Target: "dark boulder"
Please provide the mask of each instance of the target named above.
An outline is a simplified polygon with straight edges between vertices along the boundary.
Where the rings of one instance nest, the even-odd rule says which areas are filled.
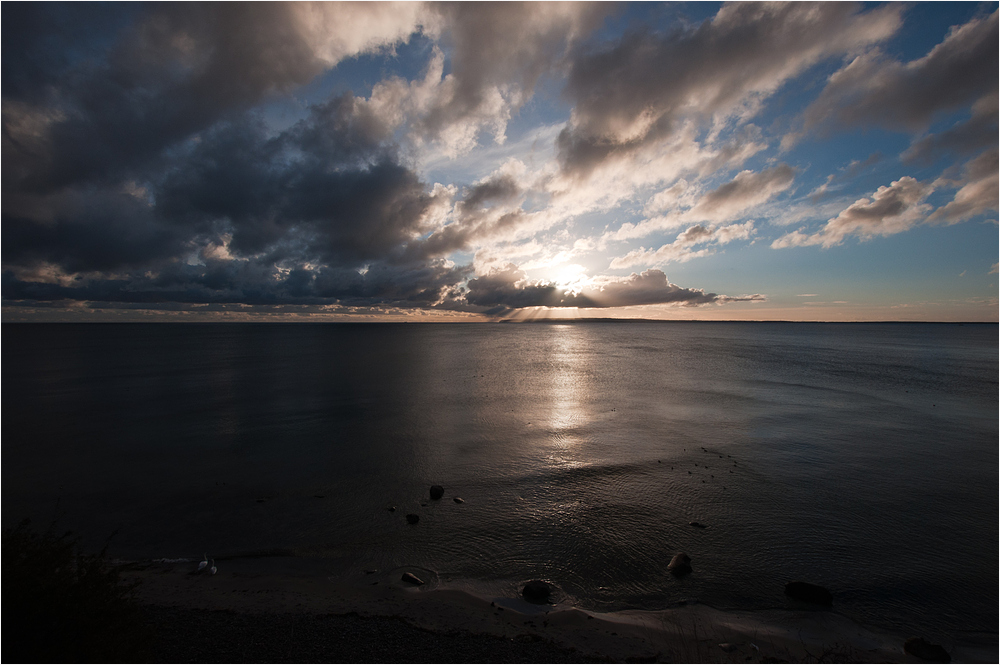
[[[907,640],[904,644],[904,652],[917,658],[925,662],[936,663],[951,663],[951,658],[947,651],[940,645],[932,644],[921,638],[914,637]]]
[[[821,586],[805,582],[797,581],[786,583],[784,593],[788,596],[796,600],[827,606],[831,606],[833,601],[832,594],[828,590]]]
[[[533,580],[526,583],[522,591],[522,596],[528,601],[537,604],[543,604],[548,603],[554,588],[550,583],[540,580]]]
[[[401,576],[401,581],[418,586],[425,584],[423,581],[411,573],[407,572]]]
[[[691,559],[686,553],[680,552],[673,557],[668,565],[668,570],[674,575],[679,577],[692,573]]]
[[[444,492],[444,488],[439,485],[433,485],[430,489],[430,498],[433,500],[438,500],[442,498]]]
[[[413,514],[407,514],[406,519],[409,524],[417,524],[419,521],[419,515]]]
[[[703,529],[708,528],[707,525],[701,523],[696,521],[689,522],[690,526]]]

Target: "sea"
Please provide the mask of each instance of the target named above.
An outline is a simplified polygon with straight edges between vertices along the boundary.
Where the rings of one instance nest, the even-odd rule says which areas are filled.
[[[28,517],[37,529],[71,530],[89,547],[128,561],[275,556],[310,558],[345,579],[366,570],[416,570],[440,587],[462,588],[487,597],[516,597],[525,581],[544,578],[556,586],[559,601],[593,611],[665,609],[692,600],[733,611],[797,606],[783,594],[785,582],[799,579],[827,587],[834,595],[834,610],[867,625],[947,640],[998,631],[998,326],[990,324],[561,321],[532,323],[292,323],[2,324],[2,512],[5,531]],[[691,557],[693,573],[678,579],[666,566],[682,550]],[[444,498],[429,499],[430,485],[442,485]]]

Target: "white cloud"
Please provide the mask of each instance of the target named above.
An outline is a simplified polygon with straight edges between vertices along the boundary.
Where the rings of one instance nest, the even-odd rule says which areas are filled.
[[[786,164],[779,165],[759,172],[747,170],[741,172],[731,181],[702,197],[694,207],[684,215],[685,220],[722,222],[738,218],[743,212],[767,201],[779,193],[786,191],[791,185],[795,176],[795,170]]]
[[[856,236],[865,241],[877,236],[887,236],[908,230],[924,220],[933,207],[923,202],[933,189],[932,185],[921,183],[908,175],[886,186],[882,186],[869,198],[861,198],[846,208],[836,217],[829,220],[821,230],[813,234],[804,233],[802,229],[787,234],[771,243],[774,249],[807,245],[819,245],[829,247],[840,244],[847,236]]]
[[[621,269],[639,265],[661,265],[672,262],[684,262],[714,253],[714,247],[738,240],[748,240],[756,231],[753,220],[744,223],[725,226],[710,226],[698,225],[690,227],[676,237],[675,241],[662,246],[658,249],[646,249],[641,247],[628,253],[624,256],[614,258],[609,265],[610,269]],[[697,245],[713,245],[700,249],[693,249]]]
[[[293,24],[303,40],[310,46],[315,56],[331,68],[343,59],[406,41],[411,34],[421,29],[432,34],[439,29],[440,21],[424,2],[385,2],[371,3],[349,2],[296,2],[285,5],[284,9],[289,12]]]
[[[790,187],[796,171],[785,163],[759,172],[748,170],[740,172],[730,181],[699,197],[695,193],[696,189],[683,180],[652,197],[646,207],[646,211],[658,211],[662,214],[649,217],[636,223],[624,223],[616,230],[606,232],[601,239],[603,243],[644,237],[656,232],[698,222],[720,223],[737,219]]]

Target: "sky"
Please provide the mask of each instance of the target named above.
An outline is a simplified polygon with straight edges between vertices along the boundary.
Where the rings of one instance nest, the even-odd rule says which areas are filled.
[[[998,321],[998,3],[456,3],[326,3],[110,4],[2,3],[2,313],[4,321],[331,320],[454,321],[554,318],[855,321]]]

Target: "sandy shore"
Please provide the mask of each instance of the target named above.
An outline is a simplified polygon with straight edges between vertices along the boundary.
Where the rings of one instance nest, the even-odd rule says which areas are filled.
[[[195,564],[188,561],[163,561],[129,566],[125,578],[141,580],[136,599],[161,613],[179,610],[234,613],[238,616],[270,615],[276,619],[263,625],[286,625],[289,616],[357,615],[356,621],[386,617],[440,635],[484,636],[481,639],[545,645],[550,650],[498,651],[486,643],[482,653],[455,654],[450,661],[509,662],[596,660],[619,662],[921,662],[903,652],[902,644],[910,635],[891,634],[865,627],[835,612],[808,610],[723,611],[695,602],[659,611],[590,612],[566,605],[534,605],[517,598],[483,598],[461,590],[440,587],[425,571],[411,571],[429,581],[424,586],[413,586],[400,580],[405,568],[383,571],[361,571],[343,578],[330,578],[324,561],[289,557],[258,557],[219,561],[218,575],[192,574]],[[998,662],[997,635],[987,635],[945,645],[955,662]],[[372,655],[368,662],[409,660],[419,662],[436,658],[406,658],[406,644],[396,659],[394,650]],[[340,630],[368,630],[370,624],[354,624]],[[225,655],[202,654],[202,660],[226,660]],[[280,660],[266,651],[261,652],[260,660]],[[446,654],[441,654],[441,662],[450,662]],[[254,660],[235,656],[228,660]]]

